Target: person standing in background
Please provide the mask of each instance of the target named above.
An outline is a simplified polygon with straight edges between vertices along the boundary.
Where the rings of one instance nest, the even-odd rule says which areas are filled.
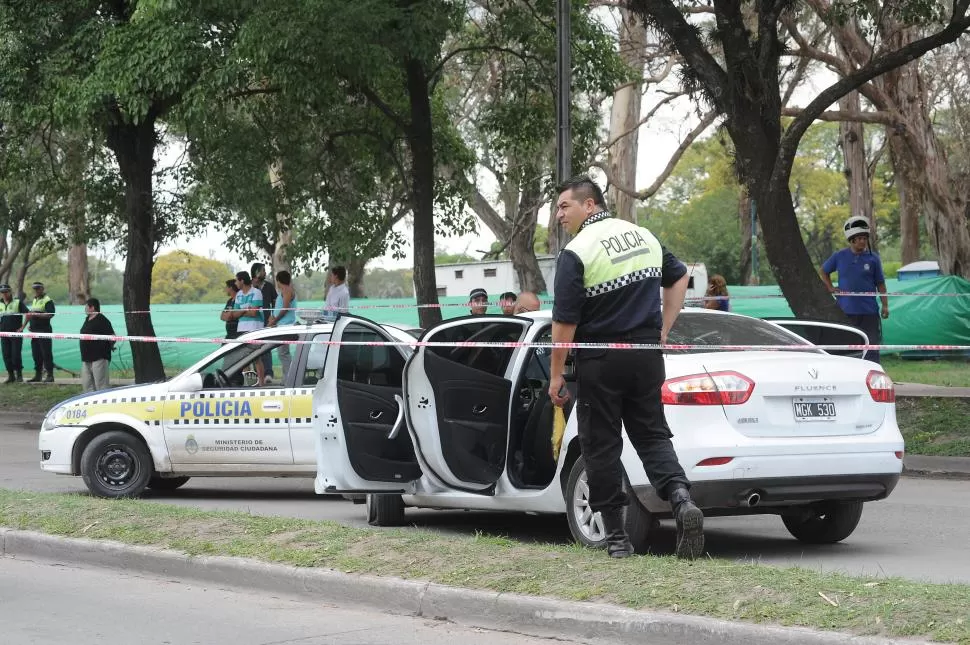
[[[238,320],[238,331],[241,336],[250,331],[258,330],[264,328],[262,292],[253,285],[249,272],[241,271],[236,274],[236,284],[240,291],[236,295],[233,314]],[[264,364],[261,358],[257,358],[254,362],[254,366],[257,376],[257,384],[260,388],[265,385],[265,377]]]
[[[38,281],[33,283],[34,296],[26,316],[30,332],[39,333],[53,333],[51,319],[55,312],[54,301],[46,294],[44,284]],[[28,382],[54,382],[53,371],[54,367],[52,347],[52,338],[36,338],[31,340],[31,345],[35,366],[35,376]]]
[[[225,282],[226,288],[226,294],[228,297],[225,307],[220,317],[226,324],[226,339],[234,339],[239,336],[238,327],[238,318],[232,315],[231,311],[235,308],[235,298],[239,290],[236,284],[235,280],[230,279]]]
[[[103,390],[109,388],[109,372],[111,355],[115,342],[108,340],[81,340],[79,344],[82,363],[81,376],[83,391],[88,392]],[[100,301],[95,298],[91,298],[86,301],[85,310],[87,316],[80,330],[81,334],[114,336],[115,332],[111,323],[105,316],[100,313]]]
[[[729,294],[727,289],[726,280],[720,274],[715,274],[710,277],[706,294],[705,295],[709,297],[719,297],[716,299],[705,300],[704,308],[713,309],[727,312],[730,311],[730,307],[728,298]]]
[[[263,299],[263,310],[262,314],[265,326],[269,320],[276,303],[277,295],[277,291],[272,282],[267,280],[267,273],[264,264],[258,262],[252,264],[251,271],[251,275],[253,282],[253,286],[261,291]],[[267,383],[272,383],[274,375],[272,357],[272,352],[267,352],[262,355],[262,359]]]
[[[349,290],[346,284],[346,269],[342,266],[336,266],[331,268],[328,276],[328,280],[330,287],[327,293],[326,298],[325,306],[322,318],[325,322],[335,322],[341,313],[348,313],[350,297]]]
[[[273,327],[281,325],[289,325],[297,323],[295,310],[298,305],[296,293],[292,285],[291,274],[287,271],[280,271],[276,276],[279,291],[276,306],[268,322],[267,326]],[[285,381],[288,374],[291,362],[290,349],[289,344],[282,344],[277,347],[282,369],[282,377]]]
[[[0,284],[0,331],[20,332],[23,327],[23,314],[29,311],[21,298],[14,298],[10,286],[6,284]],[[4,383],[22,382],[22,359],[23,337],[3,337],[0,341],[4,363],[8,373],[8,379]]]

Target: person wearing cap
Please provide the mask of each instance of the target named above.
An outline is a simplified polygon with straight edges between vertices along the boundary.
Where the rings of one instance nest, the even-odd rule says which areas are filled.
[[[20,332],[23,327],[23,315],[29,311],[21,299],[14,297],[9,284],[0,284],[0,327],[0,331],[11,332]],[[8,379],[4,383],[22,382],[22,355],[23,337],[2,337],[0,343],[4,364],[8,374]]]
[[[109,340],[81,340],[79,344],[82,363],[81,378],[84,393],[109,389],[109,369],[111,356],[115,343]],[[85,304],[86,318],[80,329],[81,334],[105,336],[114,336],[115,332],[111,323],[100,311],[100,301],[95,298],[89,298]]]
[[[871,228],[869,220],[861,216],[852,216],[844,222],[843,231],[849,246],[836,252],[824,262],[819,273],[830,293],[840,294],[864,292],[885,294],[886,290],[882,264],[879,256],[871,250],[869,243]],[[882,307],[881,316],[875,296],[847,296],[839,295],[836,301],[853,326],[866,333],[870,344],[879,345],[882,341],[881,320],[889,317],[888,296],[880,296]],[[880,351],[868,351],[865,359],[880,363]],[[833,286],[830,275],[835,271],[838,275],[838,287]]]
[[[470,311],[470,315],[483,315],[486,313],[488,305],[488,294],[485,289],[480,287],[471,290],[469,297]]]
[[[35,333],[53,333],[51,319],[55,312],[54,301],[46,294],[43,282],[34,282],[32,286],[34,293],[34,297],[29,307],[29,311],[26,315],[29,331]],[[52,338],[31,338],[31,346],[35,367],[35,376],[28,382],[54,382],[53,372],[54,366],[52,346]]]

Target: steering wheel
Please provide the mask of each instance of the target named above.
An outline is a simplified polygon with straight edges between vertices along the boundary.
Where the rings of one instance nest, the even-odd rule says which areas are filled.
[[[216,387],[221,388],[227,388],[231,385],[228,376],[220,369],[216,369],[213,373],[214,380]]]

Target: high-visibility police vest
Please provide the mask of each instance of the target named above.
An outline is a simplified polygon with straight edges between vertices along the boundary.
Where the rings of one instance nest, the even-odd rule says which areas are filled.
[[[20,310],[21,302],[18,298],[13,298],[9,303],[5,302],[0,297],[0,314],[4,314],[0,318],[0,328],[6,331],[11,331],[18,330],[22,323],[22,318]]]
[[[618,337],[625,333],[637,330],[658,338],[662,322],[660,289],[664,266],[665,250],[659,241],[650,231],[633,223],[617,219],[605,211],[589,217],[574,238],[563,249],[563,255],[573,254],[581,264],[584,294],[581,319],[578,324],[577,338],[585,339]],[[565,283],[566,292],[559,292],[560,271],[557,267],[557,304],[561,298],[571,300]]]
[[[20,299],[14,298],[8,303],[0,299],[0,313],[20,313]]]
[[[47,294],[39,298],[34,298],[29,308],[31,312],[46,313],[46,304],[53,301]],[[49,318],[38,319],[33,317],[30,321],[30,326],[32,330],[36,330],[37,327],[46,329],[51,327],[51,323]]]

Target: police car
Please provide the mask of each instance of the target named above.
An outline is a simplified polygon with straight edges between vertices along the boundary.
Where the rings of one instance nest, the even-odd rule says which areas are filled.
[[[551,343],[551,313],[545,310],[516,317],[480,316],[449,320],[423,333],[422,340],[443,343],[416,348],[334,346],[327,355],[324,376],[313,393],[313,426],[317,466],[316,493],[366,495],[367,518],[372,525],[403,524],[407,507],[492,510],[566,514],[573,537],[589,546],[601,546],[605,539],[601,518],[589,508],[584,466],[571,405],[559,417],[548,396],[550,351],[529,343]],[[692,497],[707,515],[776,514],[795,538],[809,543],[832,543],[847,538],[859,523],[864,503],[886,498],[897,484],[902,469],[903,439],[896,423],[894,384],[875,362],[826,353],[778,323],[720,311],[684,309],[670,334],[669,343],[699,347],[665,353],[666,376],[662,395],[677,454],[693,484]],[[657,498],[632,447],[625,438],[622,459],[628,487],[635,500],[627,514],[628,532],[639,552],[648,548],[650,529],[670,514],[669,505]],[[333,339],[395,338],[390,332],[365,319],[346,316],[336,321]],[[711,351],[705,345],[804,346],[799,350]],[[505,346],[461,346],[461,342],[503,342]],[[813,324],[799,320],[802,331]]]
[[[108,498],[137,496],[147,488],[173,491],[194,476],[315,476],[317,468],[311,409],[313,389],[323,376],[329,348],[323,343],[290,345],[292,361],[289,372],[277,386],[254,387],[248,373],[254,360],[278,347],[280,341],[307,340],[325,341],[331,339],[332,323],[264,329],[247,334],[241,338],[274,341],[267,344],[232,343],[223,346],[169,381],[114,389],[77,396],[54,407],[47,413],[38,436],[43,471],[82,477],[91,493]],[[389,367],[355,360],[353,347],[342,352],[343,366],[353,359],[354,365],[340,378],[354,378],[355,370],[365,370],[376,385]],[[375,328],[370,338],[414,341],[414,332],[388,326]],[[400,376],[388,375],[392,382]]]

